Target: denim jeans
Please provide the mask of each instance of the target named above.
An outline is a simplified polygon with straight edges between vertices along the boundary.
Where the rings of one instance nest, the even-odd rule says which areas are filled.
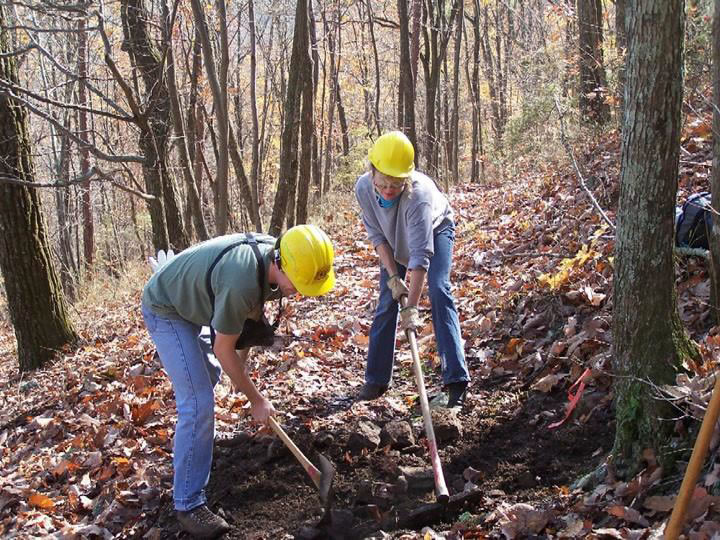
[[[431,257],[427,274],[427,286],[431,304],[432,319],[437,345],[437,350],[442,362],[443,384],[470,380],[465,360],[458,316],[450,286],[450,272],[454,239],[454,225],[450,225],[434,232],[434,255]],[[399,309],[387,284],[389,276],[385,268],[381,266],[380,273],[380,295],[369,337],[368,359],[365,376],[366,382],[378,385],[388,385],[391,381],[394,358],[397,323]],[[404,278],[407,270],[404,266],[397,264],[399,275]]]
[[[214,388],[221,376],[221,368],[214,356],[209,354],[206,345],[199,340],[201,327],[182,319],[173,319],[156,315],[144,304],[142,310],[146,326],[155,345],[161,361],[172,383],[176,401],[177,417],[173,450],[174,486],[173,498],[176,510],[187,511],[206,503],[205,488],[208,482],[212,461],[214,437]]]

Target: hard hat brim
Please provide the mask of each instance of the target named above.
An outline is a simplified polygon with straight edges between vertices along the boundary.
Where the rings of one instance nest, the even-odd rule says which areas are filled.
[[[373,163],[376,169],[383,174],[390,177],[397,178],[405,179],[411,176],[413,171],[414,171],[414,167],[408,170],[400,170],[394,169],[387,167],[379,167]]]
[[[319,282],[314,282],[310,284],[294,284],[297,291],[304,296],[321,296],[332,290],[335,284],[335,276],[334,269],[331,269],[324,280]]]

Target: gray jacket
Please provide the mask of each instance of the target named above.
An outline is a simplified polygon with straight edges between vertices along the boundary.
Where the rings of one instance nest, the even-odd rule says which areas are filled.
[[[428,269],[430,259],[434,253],[434,231],[453,223],[453,212],[446,197],[437,187],[433,180],[417,170],[411,174],[412,189],[403,191],[398,202],[390,208],[383,208],[379,205],[371,176],[369,172],[359,177],[355,186],[356,197],[362,210],[363,222],[373,247],[386,243],[390,245],[396,261],[410,269],[419,268]]]

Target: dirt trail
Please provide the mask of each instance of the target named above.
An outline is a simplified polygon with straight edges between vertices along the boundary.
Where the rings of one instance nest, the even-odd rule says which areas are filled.
[[[285,423],[289,434],[311,458],[319,450],[337,465],[332,526],[317,526],[323,512],[315,488],[297,462],[275,437],[241,434],[218,447],[208,493],[212,506],[221,509],[233,528],[226,538],[364,538],[383,531],[397,538],[429,526],[436,531],[472,529],[501,503],[527,502],[538,508],[556,507],[572,481],[595,468],[608,453],[614,436],[608,403],[580,412],[558,429],[550,430],[548,425],[562,419],[568,400],[563,383],[546,392],[531,390],[530,385],[545,375],[565,371],[569,381],[580,375],[580,360],[569,361],[545,351],[560,334],[571,312],[583,319],[591,315],[534,286],[512,290],[517,277],[491,259],[504,241],[524,249],[523,233],[547,218],[536,211],[537,200],[526,185],[527,200],[509,199],[503,190],[457,193],[458,231],[454,280],[472,379],[468,401],[459,418],[463,433],[439,444],[440,455],[453,503],[445,511],[435,507],[432,480],[413,480],[407,488],[399,477],[406,470],[429,469],[429,459],[421,441],[422,425],[406,342],[399,341],[393,388],[385,397],[370,403],[355,403],[354,397],[363,378],[366,328],[371,321],[377,275],[376,259],[364,243],[360,224],[347,223],[333,232],[338,241],[338,285],[333,298],[296,303],[288,323],[284,328],[286,334],[312,340],[312,346],[291,338],[285,340],[285,353],[259,353],[258,379],[278,410],[292,413]],[[410,422],[416,443],[404,448],[353,449],[352,437],[367,420],[380,429],[391,420]],[[435,361],[430,325],[419,338],[430,397],[440,392],[440,370]],[[531,223],[518,230],[508,227],[493,232],[492,220],[509,205],[521,211],[516,221]],[[169,512],[158,525],[173,530],[174,525]],[[485,314],[494,318],[493,329],[481,328]],[[572,249],[575,236],[563,239],[562,251]],[[512,330],[523,338],[525,350],[511,339]],[[538,259],[537,263],[553,267],[557,259]],[[527,324],[527,319],[543,315],[541,323]],[[302,359],[288,357],[297,350],[304,350]],[[475,265],[482,252],[487,258]]]

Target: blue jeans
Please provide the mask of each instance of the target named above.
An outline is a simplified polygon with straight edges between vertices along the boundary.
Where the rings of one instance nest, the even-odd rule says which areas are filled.
[[[182,319],[173,319],[156,315],[144,304],[142,310],[146,326],[155,345],[161,361],[171,380],[176,399],[177,419],[173,450],[174,484],[173,498],[176,510],[187,511],[206,503],[205,487],[208,483],[212,461],[214,437],[214,388],[221,376],[221,368],[214,356],[209,354],[206,345],[198,339],[201,327]]]
[[[430,260],[427,276],[427,284],[431,305],[432,320],[437,344],[437,350],[442,362],[442,375],[444,384],[470,380],[463,351],[458,314],[455,305],[450,286],[450,272],[454,239],[454,226],[450,225],[434,232],[434,254]],[[389,276],[385,268],[381,266],[380,273],[380,295],[369,337],[368,359],[365,376],[366,382],[378,385],[388,385],[391,381],[394,358],[398,312],[398,303],[394,301],[387,283]],[[404,278],[407,270],[404,266],[397,264],[399,275]]]

